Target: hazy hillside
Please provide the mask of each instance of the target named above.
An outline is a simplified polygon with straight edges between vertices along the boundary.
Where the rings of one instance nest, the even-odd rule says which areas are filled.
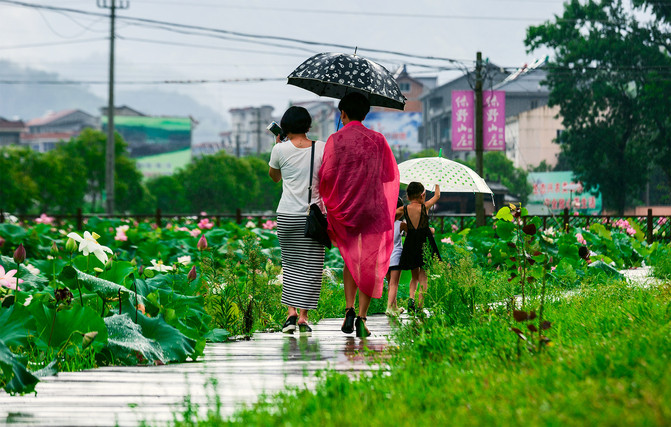
[[[10,61],[0,60],[0,116],[9,119],[19,118],[25,121],[42,116],[48,111],[57,111],[67,109],[80,109],[94,115],[100,115],[100,107],[107,105],[107,100],[92,93],[86,85],[50,84],[9,84],[5,81],[62,81],[66,79],[55,73],[26,68]],[[190,116],[199,122],[194,131],[194,142],[217,140],[219,132],[227,129],[228,125],[221,115],[212,109],[199,103],[189,96],[174,92],[163,91],[156,89],[141,89],[130,91],[117,88],[115,105],[126,105],[143,113],[151,115],[167,115]]]

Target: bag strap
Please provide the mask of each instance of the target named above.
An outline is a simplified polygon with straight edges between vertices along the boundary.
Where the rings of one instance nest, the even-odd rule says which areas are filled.
[[[312,194],[312,182],[313,178],[314,162],[315,145],[315,141],[311,141],[311,151],[310,170],[309,181],[310,183],[308,187],[309,192],[308,199],[308,213],[309,211],[311,202]]]

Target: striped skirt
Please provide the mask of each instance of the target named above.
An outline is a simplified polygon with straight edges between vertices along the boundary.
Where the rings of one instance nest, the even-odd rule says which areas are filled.
[[[302,215],[277,214],[277,230],[281,253],[283,272],[283,287],[281,300],[282,304],[300,309],[316,309],[321,291],[324,257],[324,247],[312,239],[304,236],[305,223],[308,216]]]

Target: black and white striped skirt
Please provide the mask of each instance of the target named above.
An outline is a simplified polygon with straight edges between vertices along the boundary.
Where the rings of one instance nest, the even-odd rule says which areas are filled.
[[[300,309],[316,309],[321,291],[324,257],[324,247],[312,239],[304,236],[305,223],[308,216],[302,215],[277,214],[277,229],[281,252],[283,272],[283,287],[281,300],[282,304]]]

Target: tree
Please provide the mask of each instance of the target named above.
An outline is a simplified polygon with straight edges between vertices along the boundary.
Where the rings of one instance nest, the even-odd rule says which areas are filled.
[[[0,211],[5,212],[27,213],[33,208],[37,201],[38,195],[38,187],[31,175],[29,166],[35,153],[28,148],[13,146],[9,146],[0,148]]]
[[[213,155],[205,156],[188,165],[184,170],[179,172],[177,177],[183,184],[186,201],[192,212],[208,211],[221,212],[234,212],[236,208],[242,208],[250,204],[250,199],[258,194],[258,182],[249,164],[222,151]]]
[[[523,204],[526,204],[529,195],[533,189],[532,185],[528,181],[528,173],[522,169],[515,168],[513,163],[503,152],[496,151],[486,152],[483,157],[483,169],[484,179],[498,181],[510,190],[511,194],[517,196]],[[464,163],[475,171],[475,157]]]
[[[38,211],[42,212],[70,214],[82,207],[87,187],[86,178],[86,166],[82,158],[70,156],[60,146],[49,152],[32,156],[31,168],[31,175],[38,187]]]
[[[72,159],[81,159],[86,166],[85,171],[86,195],[91,204],[91,212],[102,210],[103,193],[105,189],[105,157],[107,137],[105,133],[94,129],[86,128],[77,136],[59,148]],[[145,193],[141,184],[142,176],[137,170],[134,160],[130,159],[127,152],[127,144],[119,134],[115,132],[115,193],[117,209],[121,211],[127,211],[132,209],[143,201]]]
[[[154,197],[155,207],[159,209],[164,213],[185,213],[189,212],[189,207],[186,201],[183,184],[178,178],[179,174],[156,177],[148,180],[146,185],[150,194]]]
[[[576,0],[565,3],[564,14],[551,22],[529,28],[525,43],[530,51],[543,47],[554,49],[554,57],[547,67],[547,82],[551,90],[549,104],[559,106],[565,130],[562,134],[562,152],[567,158],[576,177],[589,188],[598,188],[603,193],[605,206],[622,213],[627,205],[645,184],[650,170],[650,162],[667,162],[667,170],[671,171],[671,151],[665,131],[668,127],[667,101],[659,102],[669,95],[671,87],[663,76],[671,63],[668,55],[659,45],[665,33],[657,20],[644,25],[617,0],[589,1],[583,4]]]

